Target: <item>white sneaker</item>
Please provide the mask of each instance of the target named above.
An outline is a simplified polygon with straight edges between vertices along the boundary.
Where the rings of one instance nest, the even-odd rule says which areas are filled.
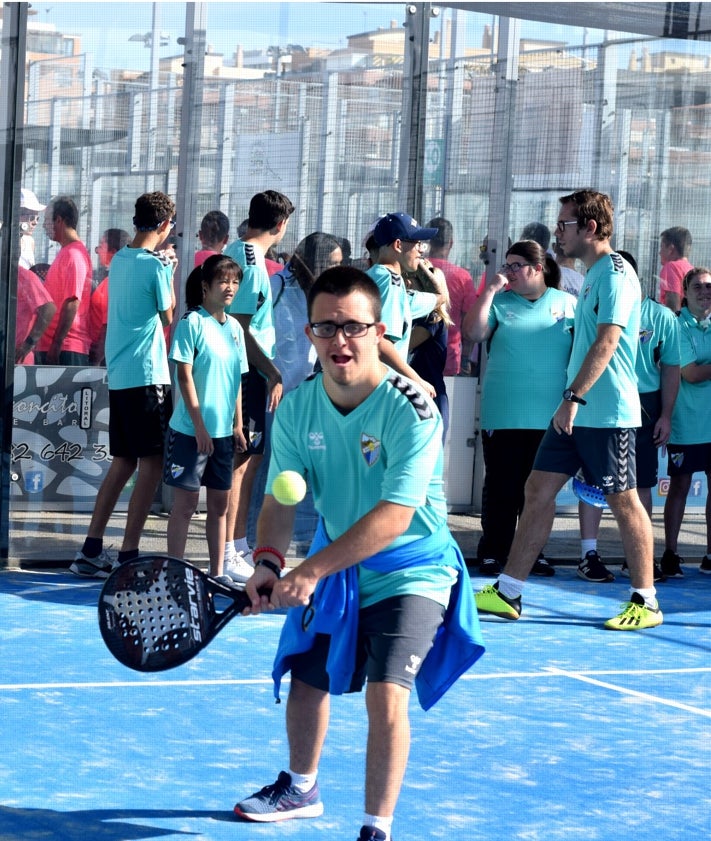
[[[76,553],[74,561],[69,568],[70,572],[82,577],[107,578],[112,571],[118,566],[117,560],[112,557],[106,550],[103,550],[97,557],[93,558],[84,555],[82,551]]]
[[[224,558],[223,572],[230,577],[235,583],[244,583],[251,577],[254,572],[254,564],[253,557],[251,552],[237,552]]]

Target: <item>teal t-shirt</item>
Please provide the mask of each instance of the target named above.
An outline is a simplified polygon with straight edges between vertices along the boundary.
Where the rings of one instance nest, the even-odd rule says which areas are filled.
[[[251,315],[250,331],[262,350],[270,359],[274,359],[275,347],[275,333],[273,320],[271,287],[263,253],[251,243],[236,240],[228,245],[223,253],[231,258],[241,266],[243,274],[238,290],[227,312],[235,315]]]
[[[415,291],[408,291],[401,275],[380,264],[376,264],[366,272],[375,282],[380,292],[382,307],[382,320],[386,325],[386,336],[391,340],[402,359],[407,361],[413,319],[426,316],[433,310],[437,299],[434,294]]]
[[[114,255],[109,268],[108,283],[108,310],[105,349],[109,389],[116,390],[170,383],[170,378],[165,339],[159,313],[169,310],[172,304],[172,267],[165,259],[148,250],[124,247]]]
[[[364,402],[344,416],[334,405],[323,388],[323,374],[315,374],[283,398],[275,414],[267,487],[271,487],[274,477],[283,470],[295,470],[305,477],[313,493],[315,508],[323,519],[328,536],[334,541],[382,500],[416,508],[409,528],[386,549],[394,548],[433,534],[448,522],[443,482],[443,452],[441,440],[441,418],[432,401],[417,387],[388,368],[380,383]],[[446,604],[457,571],[445,567],[425,565],[409,570],[381,574],[359,567],[360,605],[364,606],[399,593],[422,595]]]
[[[698,444],[711,442],[711,380],[692,384],[682,377],[679,392],[673,409],[670,444]],[[698,322],[686,307],[682,307],[678,318],[680,337],[680,364],[682,369],[688,364],[711,364],[711,326]]]
[[[222,324],[203,308],[199,308],[186,312],[176,326],[170,356],[172,361],[192,364],[192,374],[203,420],[208,433],[214,439],[233,435],[235,402],[238,394],[242,375],[247,372],[248,367],[242,327],[235,319],[228,316]],[[195,436],[195,429],[179,388],[178,397],[170,423],[171,428],[186,435]]]
[[[677,318],[671,310],[646,296],[641,303],[639,346],[636,366],[639,394],[659,391],[661,387],[661,378],[660,365],[676,366],[680,364],[679,327]]]
[[[637,275],[621,256],[613,252],[603,256],[588,270],[576,305],[573,344],[568,371],[567,385],[571,385],[588,351],[597,337],[598,324],[613,324],[622,328],[618,345],[608,365],[586,396],[587,406],[578,405],[575,426],[597,428],[635,428],[641,426],[641,414],[635,367],[639,342],[641,291]]]
[[[482,388],[481,408],[482,428],[486,430],[503,429],[546,429],[560,401],[566,382],[566,371],[573,340],[572,330],[576,301],[569,293],[549,287],[539,299],[531,301],[511,290],[494,295],[487,323],[493,332],[487,344],[488,355]]]

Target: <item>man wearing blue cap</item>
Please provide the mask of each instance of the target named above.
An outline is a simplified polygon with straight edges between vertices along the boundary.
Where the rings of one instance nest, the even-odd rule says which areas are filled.
[[[439,290],[439,294],[408,291],[402,273],[416,273],[428,249],[426,243],[438,234],[438,229],[422,227],[409,215],[399,212],[385,215],[378,220],[373,229],[372,236],[378,249],[377,260],[367,273],[377,284],[382,299],[382,320],[387,326],[385,337],[388,341],[380,342],[380,356],[383,362],[395,370],[418,383],[433,398],[434,388],[419,377],[407,362],[411,329],[413,319],[426,316],[445,301],[445,295],[438,277],[431,271],[433,286]]]

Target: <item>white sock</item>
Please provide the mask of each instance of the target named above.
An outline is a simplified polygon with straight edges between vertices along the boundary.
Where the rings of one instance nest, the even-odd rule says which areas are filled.
[[[245,554],[250,551],[246,536],[242,538],[232,540],[236,552]]]
[[[232,557],[234,553],[234,549],[232,541],[225,542],[224,553],[224,559],[226,560]]]
[[[365,814],[363,820],[363,825],[366,826],[375,828],[385,833],[386,837],[386,841],[390,841],[391,835],[390,836],[393,821],[393,817],[387,817]]]
[[[302,793],[308,792],[314,786],[317,777],[317,773],[309,774],[298,774],[289,769],[289,773],[291,777],[291,782],[292,786]]]
[[[597,539],[581,539],[581,558],[585,558],[588,551],[597,551]]]
[[[499,592],[503,595],[510,599],[518,598],[521,595],[525,581],[522,581],[502,573],[499,576],[497,581]]]
[[[636,592],[643,598],[646,606],[655,609],[658,607],[658,603],[656,599],[656,590],[655,586],[650,588],[630,588],[630,595]]]

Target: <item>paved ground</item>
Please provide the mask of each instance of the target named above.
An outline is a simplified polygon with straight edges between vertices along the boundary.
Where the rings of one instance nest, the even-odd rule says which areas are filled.
[[[11,567],[40,567],[66,565],[72,558],[85,533],[89,518],[89,514],[77,514],[33,512],[13,512],[11,527]],[[579,550],[578,516],[572,512],[559,515],[555,521],[553,532],[545,550],[548,557],[559,564],[571,564],[577,561]],[[686,515],[680,534],[679,553],[686,559],[698,562],[705,552],[706,528],[704,514],[696,510]],[[478,516],[456,514],[449,517],[450,527],[467,560],[474,559],[480,534],[480,521]],[[602,557],[612,563],[621,563],[622,553],[618,530],[613,518],[607,511],[603,516],[599,542],[599,551]],[[166,515],[156,515],[148,518],[142,551],[165,552]],[[191,525],[187,550],[187,558],[199,563],[207,559],[204,537],[204,515],[197,514]],[[117,514],[112,518],[107,531],[106,543],[116,549],[120,544],[125,514]],[[655,512],[655,544],[658,557],[663,546],[662,512]],[[292,547],[291,558],[296,560],[300,554],[296,547]]]

